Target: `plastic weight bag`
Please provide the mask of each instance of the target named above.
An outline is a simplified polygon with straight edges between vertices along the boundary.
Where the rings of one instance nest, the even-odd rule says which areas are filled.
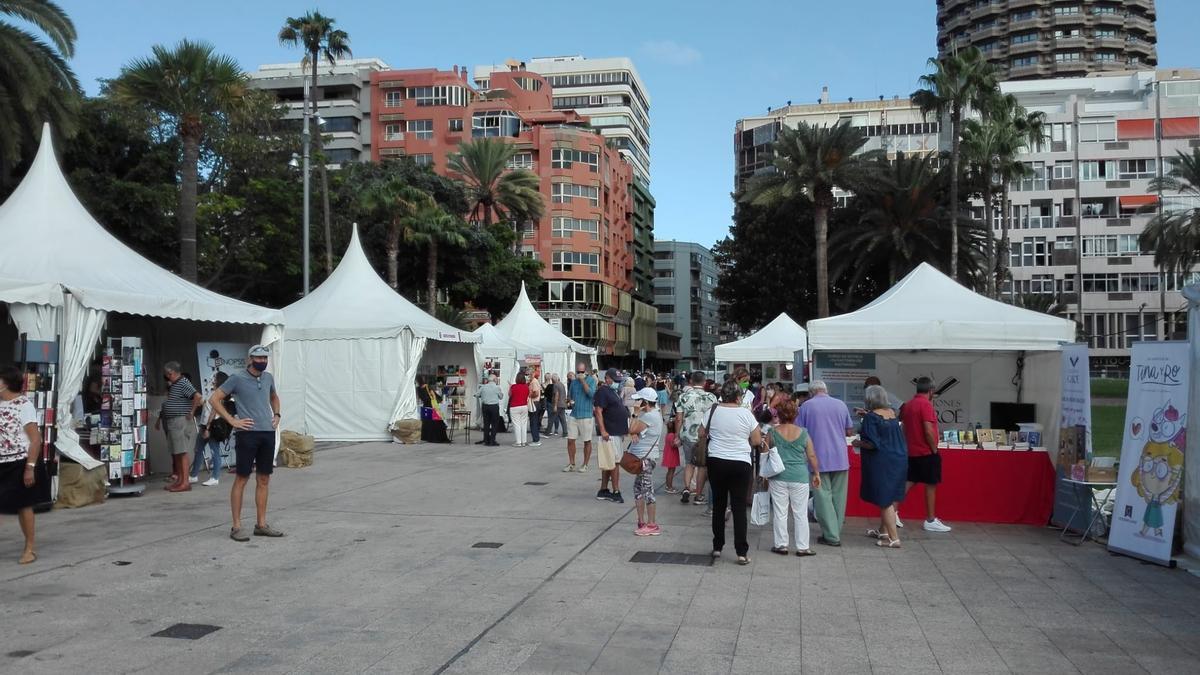
[[[771,504],[769,492],[762,491],[754,493],[750,516],[750,524],[757,526],[763,526],[769,524],[771,516]]]

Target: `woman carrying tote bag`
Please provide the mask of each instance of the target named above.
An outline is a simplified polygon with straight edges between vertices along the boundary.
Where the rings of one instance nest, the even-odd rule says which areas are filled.
[[[720,401],[702,431],[707,436],[707,471],[714,498],[712,518],[713,545],[712,557],[719,557],[725,543],[725,509],[731,508],[734,528],[734,541],[738,565],[749,565],[747,531],[747,500],[754,473],[752,455],[755,449],[766,451],[757,422],[750,410],[740,405],[743,392],[737,381],[729,380],[722,385],[719,396]]]

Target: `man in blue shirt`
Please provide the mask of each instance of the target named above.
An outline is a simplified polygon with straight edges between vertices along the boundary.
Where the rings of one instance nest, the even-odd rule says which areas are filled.
[[[575,378],[570,381],[568,395],[568,406],[572,408],[567,427],[567,448],[569,463],[562,471],[567,472],[576,471],[576,442],[581,439],[584,447],[583,462],[578,471],[583,473],[587,470],[592,451],[592,440],[594,435],[593,400],[596,390],[596,379],[588,374],[586,365],[581,362],[577,364]]]
[[[629,423],[630,413],[618,391],[622,378],[616,368],[610,368],[606,371],[604,384],[594,397],[594,411],[599,433],[603,441],[610,444],[613,455],[609,460],[615,464],[609,469],[604,469],[604,461],[599,462],[602,471],[601,486],[596,496],[598,500],[610,500],[617,503],[625,502],[619,490],[620,466],[615,463],[623,453],[625,436],[629,434]],[[606,488],[611,480],[611,491]]]

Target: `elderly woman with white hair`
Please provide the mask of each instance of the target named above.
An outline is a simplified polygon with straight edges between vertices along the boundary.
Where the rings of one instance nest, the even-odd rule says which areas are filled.
[[[896,523],[896,504],[904,498],[908,459],[905,439],[895,412],[891,406],[888,394],[882,386],[872,385],[866,388],[864,394],[866,412],[863,419],[860,438],[854,441],[854,445],[862,449],[860,497],[863,501],[877,505],[881,510],[881,520],[878,529],[868,529],[867,535],[876,539],[876,544],[882,547],[897,548],[901,546]]]

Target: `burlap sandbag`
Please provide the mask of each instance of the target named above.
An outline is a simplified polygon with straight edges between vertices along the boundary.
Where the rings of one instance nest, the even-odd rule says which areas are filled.
[[[393,423],[392,428],[392,435],[399,442],[407,444],[413,444],[421,442],[421,420],[417,419],[411,419],[409,420],[400,420]]]
[[[104,502],[107,495],[107,467],[102,465],[90,471],[84,470],[82,466],[74,463],[62,462],[59,467],[59,489],[58,498],[55,504],[55,508],[75,508]]]
[[[279,456],[279,464],[290,468],[302,468],[313,465],[313,455],[315,443],[314,437],[297,433],[293,431],[286,430],[281,433],[281,444]]]

